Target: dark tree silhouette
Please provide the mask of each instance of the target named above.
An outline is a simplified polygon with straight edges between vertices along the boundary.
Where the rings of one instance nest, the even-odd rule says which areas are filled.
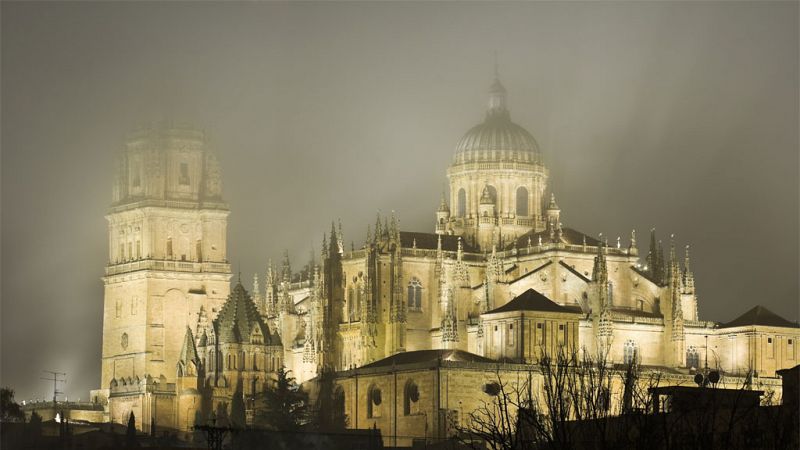
[[[236,390],[231,401],[231,413],[230,418],[231,426],[235,428],[245,428],[246,424],[246,414],[242,388]]]
[[[0,389],[0,422],[24,422],[25,417],[20,405],[14,401],[14,391],[11,389],[6,387]]]
[[[131,411],[127,425],[126,434],[126,445],[129,447],[138,447],[138,444],[136,428],[136,422],[134,413]]]
[[[274,430],[283,431],[296,431],[308,423],[309,419],[308,395],[302,391],[288,371],[281,367],[278,372],[276,380],[262,393],[255,397],[255,420],[257,425]]]

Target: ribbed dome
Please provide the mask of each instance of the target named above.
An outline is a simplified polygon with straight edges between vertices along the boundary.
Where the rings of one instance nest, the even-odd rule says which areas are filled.
[[[538,160],[540,150],[535,139],[527,130],[511,121],[509,112],[506,107],[506,91],[497,79],[495,80],[490,89],[489,107],[484,122],[473,127],[461,138],[456,147],[455,162],[478,161],[491,161],[506,160],[529,161]]]
[[[484,122],[471,128],[461,139],[455,148],[457,153],[467,152],[499,150],[506,151],[531,152],[538,153],[539,149],[534,137],[525,129],[511,121],[508,113],[496,113],[488,115]]]

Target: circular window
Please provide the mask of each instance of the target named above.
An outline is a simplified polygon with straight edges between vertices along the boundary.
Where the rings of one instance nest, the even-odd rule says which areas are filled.
[[[128,345],[128,337],[127,333],[123,333],[121,337],[121,345],[122,349],[126,349]]]

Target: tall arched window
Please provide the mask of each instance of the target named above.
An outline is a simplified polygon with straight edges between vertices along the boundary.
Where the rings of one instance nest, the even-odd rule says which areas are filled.
[[[403,412],[406,416],[419,413],[418,407],[419,397],[419,390],[417,384],[412,380],[408,380],[405,385],[403,399]]]
[[[416,278],[412,278],[408,286],[408,305],[409,309],[416,310],[421,309],[421,289],[422,289],[420,281]]]
[[[360,320],[360,308],[362,297],[361,293],[362,291],[362,286],[357,285],[355,289],[355,293],[356,295],[354,305],[355,316],[355,320]]]
[[[466,192],[462,187],[458,192],[458,204],[457,213],[458,217],[466,217]]]
[[[523,185],[517,189],[516,194],[516,216],[529,216],[528,199],[528,190]]]
[[[172,258],[173,254],[173,246],[172,239],[173,238],[169,237],[166,242],[166,254],[167,258]]]
[[[633,364],[638,362],[638,348],[634,340],[627,340],[624,345],[623,362],[627,365]]]
[[[348,312],[348,320],[353,321],[355,317],[355,292],[352,286],[348,288],[348,296],[347,300]]]

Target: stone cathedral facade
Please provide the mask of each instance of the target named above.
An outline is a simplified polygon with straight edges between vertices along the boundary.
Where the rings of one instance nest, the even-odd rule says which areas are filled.
[[[483,394],[480,389],[499,364],[528,371],[541,355],[564,349],[604,353],[614,363],[632,363],[667,370],[677,383],[686,383],[695,371],[714,366],[733,379],[751,371],[771,384],[776,370],[797,365],[800,326],[757,306],[726,325],[701,319],[688,245],[679,252],[671,238],[665,246],[652,230],[642,255],[635,231],[624,239],[588,235],[569,227],[548,184],[549,173],[534,136],[511,120],[505,89],[497,79],[491,86],[485,119],[460,138],[447,174],[450,190],[433,215],[431,232],[404,232],[397,217],[379,217],[366,230],[364,242],[347,246],[341,223],[325,235],[322,253],[295,270],[286,254],[277,268],[270,261],[264,273],[255,275],[249,294],[239,280],[231,290],[225,243],[227,204],[222,200],[221,177],[216,157],[201,134],[190,130],[150,130],[134,135],[121,155],[109,215],[109,261],[104,279],[105,289],[102,387],[93,395],[107,400],[108,420],[122,423],[133,410],[146,430],[150,423],[186,430],[213,412],[228,409],[234,396],[259,392],[281,365],[289,368],[300,382],[311,382],[323,371],[336,372],[339,395],[352,428],[379,427],[385,435],[428,436],[447,434],[446,423],[469,412]]]

